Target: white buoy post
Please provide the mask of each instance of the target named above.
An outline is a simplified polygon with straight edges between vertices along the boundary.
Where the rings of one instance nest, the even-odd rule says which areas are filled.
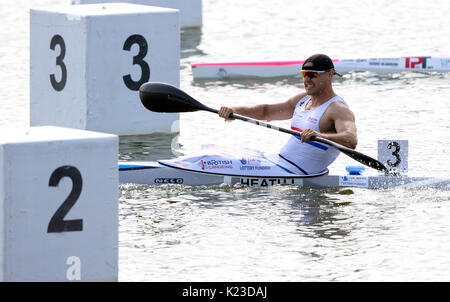
[[[134,4],[138,4],[147,5],[177,9],[180,11],[180,28],[198,27],[202,27],[202,0],[71,0],[71,4],[88,4],[101,3],[122,2]]]
[[[0,130],[0,281],[117,281],[118,277],[118,170],[117,165],[118,139],[116,135],[49,126]]]
[[[154,113],[146,110],[140,102],[138,88],[147,81],[169,83],[178,87],[180,79],[180,34],[178,16],[178,11],[173,9],[121,3],[71,5],[32,9],[30,14],[30,126],[52,125],[124,135],[147,134],[155,132],[170,132],[171,126],[179,117],[178,113]]]

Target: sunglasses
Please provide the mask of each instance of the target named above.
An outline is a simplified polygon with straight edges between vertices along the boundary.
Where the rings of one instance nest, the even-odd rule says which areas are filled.
[[[330,71],[331,69],[329,70],[322,71],[308,70],[301,70],[301,73],[304,79],[307,76],[311,78],[317,78],[322,74]]]

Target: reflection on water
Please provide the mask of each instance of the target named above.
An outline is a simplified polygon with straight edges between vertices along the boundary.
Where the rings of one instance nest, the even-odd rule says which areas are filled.
[[[341,195],[344,190],[336,188],[325,190],[318,190],[282,185],[264,189],[229,185],[208,187],[121,185],[120,211],[121,251],[126,250],[129,257],[138,257],[142,276],[147,280],[157,280],[155,276],[161,276],[163,281],[192,280],[200,281],[241,280],[243,275],[253,281],[269,276],[274,280],[283,279],[294,280],[296,275],[302,275],[303,263],[327,258],[326,249],[335,241],[343,240],[351,234],[351,225],[352,211],[347,210],[355,205],[345,200],[348,195]],[[132,266],[132,261],[124,261],[124,267]],[[127,275],[126,280],[133,280],[136,276]]]
[[[208,88],[229,86],[238,89],[257,89],[267,87],[295,86],[299,88],[304,88],[303,81],[300,77],[294,76],[290,77],[283,77],[261,78],[252,78],[248,77],[244,78],[233,78],[216,80],[212,79],[196,79],[191,85],[195,87]]]
[[[330,188],[325,190],[321,190],[306,188],[289,187],[289,189],[283,191],[282,198],[290,201],[290,208],[299,215],[290,216],[290,221],[297,225],[296,231],[303,236],[315,238],[340,239],[346,237],[349,233],[348,227],[340,228],[341,224],[335,222],[346,220],[349,218],[344,214],[344,208],[352,203],[346,200],[344,196],[353,194],[352,190],[340,188]]]
[[[433,222],[440,221],[445,215],[442,210],[448,208],[448,193],[429,190],[408,190],[402,189],[375,191],[360,189],[331,188],[324,190],[319,190],[286,185],[263,188],[224,185],[211,187],[193,187],[177,185],[153,186],[124,184],[120,186],[120,251],[126,255],[121,258],[122,278],[126,280],[169,281],[301,281],[396,280],[408,277],[410,266],[404,263],[400,255],[408,253],[415,258],[416,267],[423,260],[426,267],[449,262],[441,258],[425,256],[432,250],[438,256],[441,237],[448,238],[447,234],[434,226]],[[427,250],[421,245],[424,241],[436,249]],[[438,269],[435,276],[443,276],[445,269]],[[432,233],[440,234],[437,238]]]
[[[128,230],[134,233],[145,234],[154,236],[169,231],[179,230],[192,224],[207,224],[209,228],[219,228],[221,223],[226,223],[226,217],[245,217],[250,220],[258,220],[273,227],[275,232],[278,227],[289,227],[291,235],[303,237],[331,239],[342,239],[350,233],[348,226],[340,228],[337,222],[348,219],[345,213],[345,208],[351,205],[341,192],[346,191],[338,188],[332,188],[325,190],[318,190],[286,185],[281,185],[266,189],[247,187],[239,185],[232,186],[226,185],[205,187],[201,186],[195,187],[172,185],[154,186],[124,184],[120,187],[121,195],[121,224],[126,225],[130,223],[134,226]],[[220,217],[220,220],[204,221],[196,221],[198,215],[209,220],[209,216],[214,217]],[[149,243],[158,237],[148,237]],[[178,234],[183,237],[189,234]]]
[[[387,74],[379,73],[375,73],[367,71],[354,71],[343,75],[343,78],[339,78],[339,82],[345,82],[345,84],[359,83],[371,85],[402,84],[409,85],[413,84],[417,81],[424,80],[431,80],[433,81],[441,79],[445,79],[450,77],[450,73],[441,73],[431,72],[427,73],[423,72],[412,72],[386,73]]]
[[[346,85],[355,83],[371,85],[402,84],[413,84],[417,81],[424,80],[434,80],[450,79],[450,73],[440,73],[432,72],[428,73],[420,72],[380,73],[376,73],[367,71],[354,71],[343,74],[343,77],[334,76],[333,81],[334,85],[346,84]],[[268,87],[295,86],[302,89],[304,87],[302,78],[300,74],[296,76],[259,78],[255,77],[230,78],[216,79],[196,79],[192,84],[194,87],[209,88],[215,87],[228,86],[239,89],[254,89]]]
[[[176,142],[178,133],[153,133],[155,134],[141,135],[119,136],[119,160],[133,160],[154,161],[164,159],[170,159],[177,156],[172,150],[172,145]]]
[[[203,51],[198,48],[201,42],[202,36],[202,32],[201,28],[184,28],[181,32],[181,41],[180,39],[181,49],[180,58],[185,59],[192,56],[200,56],[204,55]]]

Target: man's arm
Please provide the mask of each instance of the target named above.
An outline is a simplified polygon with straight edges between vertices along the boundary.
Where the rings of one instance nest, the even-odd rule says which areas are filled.
[[[327,118],[331,121],[331,125],[330,129],[326,129],[320,133],[315,131],[311,129],[305,129],[302,133],[302,142],[310,140],[310,136],[316,136],[324,138],[335,142],[355,150],[358,141],[357,136],[357,130],[355,122],[355,118],[353,113],[348,107],[341,103],[336,102],[331,104],[329,108],[326,113],[327,114]]]
[[[264,120],[268,121],[275,120],[284,120],[291,119],[296,105],[300,99],[304,97],[307,93],[301,93],[292,97],[285,102],[273,104],[262,104],[251,106],[240,106],[228,107],[224,106],[220,108],[219,112],[219,116],[228,120],[233,120],[228,118],[231,113],[234,113],[252,118],[258,120]]]

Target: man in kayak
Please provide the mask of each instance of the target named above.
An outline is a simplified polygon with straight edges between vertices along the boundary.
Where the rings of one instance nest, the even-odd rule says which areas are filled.
[[[228,120],[231,113],[242,115],[259,120],[283,120],[292,119],[291,128],[301,132],[301,137],[292,136],[280,151],[279,157],[298,169],[297,173],[312,174],[325,170],[337,157],[340,152],[335,148],[310,140],[314,136],[321,137],[335,142],[355,150],[357,143],[357,133],[354,114],[343,99],[335,94],[332,85],[332,79],[334,75],[342,76],[335,71],[333,62],[329,57],[323,54],[317,54],[308,58],[304,63],[301,71],[306,92],[300,93],[290,98],[286,102],[271,104],[262,104],[251,106],[220,107],[219,116]]]

